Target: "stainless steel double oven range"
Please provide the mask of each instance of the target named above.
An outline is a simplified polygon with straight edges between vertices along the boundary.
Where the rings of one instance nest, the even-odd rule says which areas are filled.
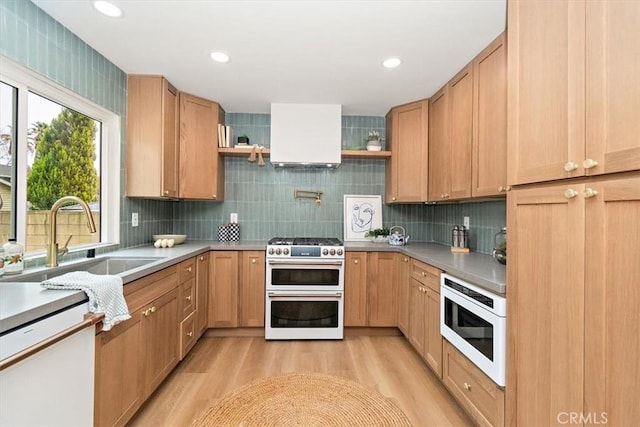
[[[269,240],[266,250],[265,319],[265,339],[270,340],[328,339],[343,339],[344,305],[344,264],[345,250],[341,240],[334,238],[274,238]]]

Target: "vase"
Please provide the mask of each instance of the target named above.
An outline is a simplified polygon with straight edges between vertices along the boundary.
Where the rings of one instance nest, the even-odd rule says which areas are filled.
[[[367,142],[367,150],[370,151],[381,151],[382,147],[381,141],[377,140],[372,140]]]

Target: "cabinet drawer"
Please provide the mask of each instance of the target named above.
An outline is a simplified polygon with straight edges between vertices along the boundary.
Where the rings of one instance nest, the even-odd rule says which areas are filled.
[[[411,275],[414,279],[430,288],[436,292],[440,293],[440,275],[441,271],[434,267],[419,261],[412,259],[411,268]]]
[[[479,426],[504,426],[504,392],[461,353],[444,339],[443,350],[444,348],[443,379],[445,385]]]
[[[180,337],[179,341],[180,351],[180,360],[182,360],[196,343],[195,324],[195,312],[192,312],[189,316],[180,323]]]
[[[195,262],[195,258],[191,258],[180,263],[178,267],[179,275],[179,282],[182,283],[190,279],[195,278],[196,271]]]
[[[194,280],[193,278],[180,284],[180,305],[182,314],[181,319],[184,319],[195,311],[196,294],[195,278]]]

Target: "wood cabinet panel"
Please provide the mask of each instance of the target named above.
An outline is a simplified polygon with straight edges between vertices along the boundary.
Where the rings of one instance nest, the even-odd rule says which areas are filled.
[[[439,201],[445,199],[450,186],[449,175],[443,172],[443,168],[450,162],[449,113],[448,100],[448,87],[446,86],[433,96],[430,100],[429,131],[429,154],[428,158],[429,170],[429,177],[428,182],[429,186],[428,195],[428,200]]]
[[[640,25],[640,1],[623,1],[591,0],[586,2],[586,159],[596,160],[598,164],[586,170],[587,175],[595,175],[640,169],[640,37],[637,32]]]
[[[224,123],[224,110],[215,102],[181,92],[179,95],[180,109],[180,197],[188,199],[199,199],[224,201],[224,164],[223,157],[218,154],[217,131],[217,123]]]
[[[396,253],[391,252],[373,252],[368,254],[368,258],[367,262],[368,268],[367,276],[368,286],[368,293],[367,298],[369,326],[376,327],[396,327],[397,272],[398,272]]]
[[[196,256],[196,314],[194,324],[194,329],[197,336],[200,337],[205,331],[207,327],[208,287],[209,289],[209,252]]]
[[[474,122],[473,130],[472,197],[494,196],[506,191],[507,179],[507,56],[506,33],[503,33],[478,55],[473,62],[473,105]]]
[[[210,253],[210,260],[209,269],[210,273],[209,288],[208,311],[208,327],[238,327],[238,297],[239,275],[239,253],[236,251],[215,251]]]
[[[344,326],[349,327],[363,327],[368,325],[367,312],[367,272],[368,268],[366,252],[347,252],[345,255],[345,292],[344,315]]]
[[[426,362],[438,377],[442,378],[442,347],[443,339],[440,330],[440,293],[430,289],[426,289],[424,306],[425,304],[425,334],[423,356]]]
[[[562,0],[551,2],[525,1],[510,1],[508,5],[508,141],[508,184],[519,184],[552,180],[584,175],[584,170],[581,163],[585,153],[585,48],[585,14],[584,1]],[[569,161],[575,163],[576,169],[567,172],[564,168]]]
[[[386,192],[385,199],[387,203],[404,202],[417,202],[426,201],[428,188],[427,183],[428,146],[429,106],[428,99],[392,108],[387,115],[387,145],[392,153],[391,158],[387,161],[386,182]]]
[[[241,260],[240,304],[239,308],[240,316],[240,327],[265,327],[265,276],[266,272],[265,257],[265,251],[243,251]]]
[[[128,75],[127,114],[127,143],[126,196],[133,197],[159,198],[164,197],[178,197],[179,140],[178,135],[178,90],[161,76]]]
[[[424,352],[425,326],[426,321],[425,310],[425,298],[424,294],[426,291],[423,285],[415,279],[411,278],[410,283],[409,318],[409,340],[412,345],[421,356]]]
[[[409,306],[411,299],[410,295],[411,277],[411,260],[407,255],[398,254],[398,263],[399,267],[398,278],[398,307],[397,311],[398,315],[397,322],[397,326],[407,338],[409,335],[410,327],[409,323],[410,315],[410,310]]]
[[[450,187],[447,191],[450,199],[463,199],[471,196],[472,147],[473,105],[473,64],[470,63],[449,82],[449,120],[450,156],[449,160],[440,166],[443,173],[449,174]]]
[[[179,339],[179,357],[181,361],[194,346],[197,340],[197,337],[195,329],[195,324],[196,314],[197,313],[193,312],[180,322]]]

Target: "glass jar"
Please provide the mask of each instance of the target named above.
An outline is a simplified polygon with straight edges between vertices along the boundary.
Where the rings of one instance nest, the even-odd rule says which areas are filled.
[[[506,265],[507,261],[507,228],[503,227],[499,232],[495,234],[494,239],[494,244],[493,257],[499,262]]]

